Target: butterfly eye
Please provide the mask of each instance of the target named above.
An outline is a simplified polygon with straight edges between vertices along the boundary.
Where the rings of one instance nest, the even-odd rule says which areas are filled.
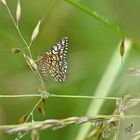
[[[43,76],[47,79],[48,75],[49,72],[51,76],[52,76],[55,81],[65,81],[66,77],[67,69],[67,64],[65,58],[67,52],[68,46],[68,39],[69,38],[65,37],[63,38],[47,52],[42,56],[39,57],[37,61],[37,64],[40,71]]]

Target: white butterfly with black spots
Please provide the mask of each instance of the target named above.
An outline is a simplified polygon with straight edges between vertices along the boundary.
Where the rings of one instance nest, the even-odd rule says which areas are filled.
[[[66,80],[67,66],[67,64],[65,58],[67,53],[68,45],[68,39],[67,37],[63,37],[59,42],[55,44],[52,48],[43,55],[39,57],[38,57],[37,61],[37,65],[39,70],[43,76],[44,76],[46,80],[48,76],[48,73],[50,73],[54,80],[59,82],[64,81]]]

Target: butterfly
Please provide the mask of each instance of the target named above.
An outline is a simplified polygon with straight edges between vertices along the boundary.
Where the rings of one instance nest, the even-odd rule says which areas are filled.
[[[59,42],[55,44],[52,48],[43,55],[38,57],[37,61],[37,65],[39,70],[43,76],[44,76],[46,80],[48,76],[49,73],[53,78],[54,80],[59,82],[67,80],[66,79],[67,67],[67,63],[65,59],[67,53],[68,45],[68,39],[67,37],[63,37]]]

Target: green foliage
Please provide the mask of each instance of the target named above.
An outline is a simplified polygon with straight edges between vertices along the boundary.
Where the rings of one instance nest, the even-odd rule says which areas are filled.
[[[44,87],[47,89],[50,94],[55,94],[58,98],[51,97],[46,100],[45,105],[40,103],[42,100],[35,97],[27,98],[0,98],[0,125],[13,124],[17,124],[19,118],[23,115],[30,114],[31,120],[60,119],[73,116],[80,116],[104,114],[111,114],[114,109],[115,100],[111,102],[100,99],[96,100],[86,99],[80,98],[80,96],[98,96],[105,99],[106,96],[119,97],[125,93],[130,94],[133,98],[137,98],[140,89],[139,86],[139,66],[134,66],[139,64],[140,43],[133,40],[139,40],[139,26],[140,22],[139,15],[139,1],[135,1],[122,2],[113,0],[109,1],[104,1],[100,0],[96,1],[92,1],[82,0],[81,2],[74,0],[61,0],[57,1],[53,0],[45,0],[40,2],[36,1],[28,1],[24,0],[20,1],[21,5],[21,14],[18,2],[18,7],[16,1],[7,0],[7,3],[15,20],[15,29],[12,21],[6,11],[5,4],[0,3],[0,30],[0,95],[39,94],[45,92]],[[41,77],[37,71],[37,77],[32,73],[36,70],[35,61],[37,57],[45,52],[64,36],[68,36],[69,40],[68,53],[67,62],[68,60],[68,70],[67,81],[63,83],[56,83],[51,78],[46,81],[42,81]],[[81,137],[85,137],[89,129],[89,126],[82,125],[84,129],[80,129],[80,126],[75,126],[73,125],[70,127],[54,131],[47,130],[39,133],[40,139],[48,139],[81,140]],[[123,53],[124,60],[122,64],[119,48],[119,41],[125,37],[130,37],[128,47]],[[120,132],[118,136],[123,139],[129,136],[123,130],[129,126],[129,120],[125,120],[120,127]],[[127,113],[131,115],[140,115],[136,107]],[[72,97],[64,98],[60,98],[59,95],[74,95],[79,97],[73,99]],[[16,135],[12,136],[4,136],[2,140],[10,140],[15,139]],[[13,48],[20,48],[21,52],[12,55]],[[43,111],[40,115],[37,109],[38,105]],[[137,124],[138,120],[132,119],[132,124]],[[133,133],[139,130],[139,125],[138,128],[134,129]],[[41,83],[43,87],[41,85],[41,91],[38,91]],[[29,134],[24,139],[29,139]],[[36,34],[32,31],[36,29]],[[25,53],[24,57],[21,53]],[[130,67],[132,71],[128,71]]]

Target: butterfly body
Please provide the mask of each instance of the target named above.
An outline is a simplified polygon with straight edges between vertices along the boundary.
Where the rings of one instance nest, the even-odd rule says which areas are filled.
[[[56,82],[57,81],[65,81],[66,77],[67,69],[67,64],[65,58],[67,52],[68,46],[68,39],[69,38],[65,37],[63,38],[47,52],[42,56],[38,57],[37,64],[40,71],[43,76],[47,79],[49,72],[50,74]]]

